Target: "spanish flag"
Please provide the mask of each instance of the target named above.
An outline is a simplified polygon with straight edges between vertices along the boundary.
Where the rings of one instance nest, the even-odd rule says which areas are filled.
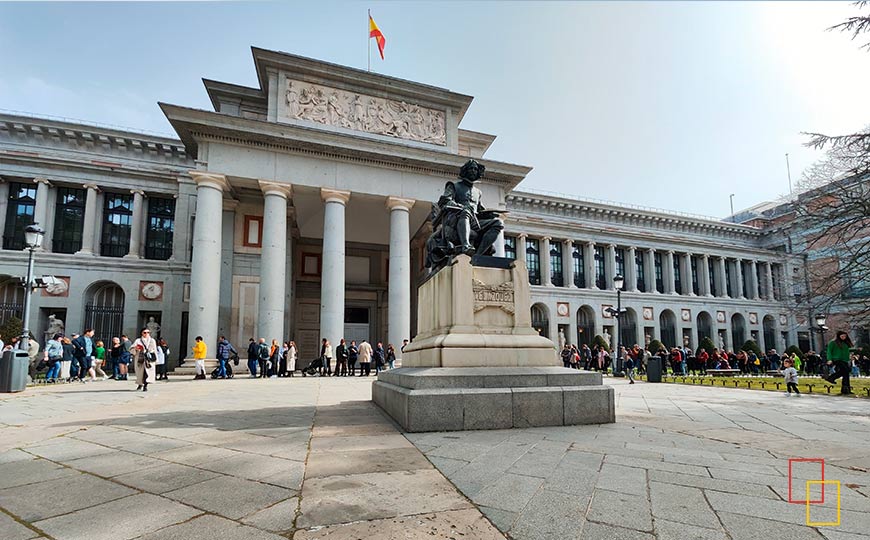
[[[381,58],[384,60],[385,37],[384,36],[369,13],[369,38],[375,38]]]

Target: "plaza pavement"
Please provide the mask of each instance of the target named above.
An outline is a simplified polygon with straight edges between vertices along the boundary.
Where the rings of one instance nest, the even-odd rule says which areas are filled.
[[[140,538],[149,540],[408,539],[517,539],[746,539],[766,538],[851,540],[870,537],[870,408],[867,401],[824,396],[789,398],[770,392],[612,381],[617,393],[617,424],[608,425],[403,435],[369,400],[372,379],[297,378],[289,380],[174,381],[152,386],[147,394],[132,392],[133,384],[112,381],[31,389],[22,394],[0,395],[0,540],[58,539],[121,540]],[[806,505],[788,503],[788,457],[825,458],[825,479],[841,481],[841,525],[806,527]],[[805,480],[819,477],[818,463],[800,463],[794,471],[794,499],[805,499]],[[813,521],[833,520],[834,489],[828,485],[826,503],[811,506]]]

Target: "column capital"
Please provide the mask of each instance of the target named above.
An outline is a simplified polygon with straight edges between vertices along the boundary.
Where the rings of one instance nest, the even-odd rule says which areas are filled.
[[[596,244],[594,241],[590,240],[585,242],[588,247],[594,248]]]
[[[37,177],[33,179],[33,182],[39,184],[43,184],[47,186],[51,186],[52,185],[50,181],[47,178],[43,177]]]
[[[143,190],[130,190],[130,193],[134,195],[139,195],[143,197],[147,196]]]
[[[541,239],[543,241],[549,242],[553,239],[549,236],[542,236]]]
[[[274,195],[287,199],[292,198],[292,184],[262,180],[258,180],[259,187],[265,196]]]
[[[211,187],[220,191],[229,191],[229,184],[225,175],[203,171],[192,170],[187,173],[194,181],[198,187],[202,186]]]
[[[85,183],[87,184],[83,184],[83,188],[91,190],[98,192],[100,191],[100,189],[98,185],[94,183]]]
[[[412,208],[416,201],[412,199],[390,196],[386,198],[386,207],[390,210],[400,210],[408,211]]]
[[[323,201],[327,203],[330,202],[336,202],[341,204],[346,205],[350,198],[352,192],[348,191],[338,190],[326,188],[321,188],[321,196]]]
[[[523,232],[524,233],[519,233],[517,236],[518,239],[526,240],[528,238],[528,234]]]
[[[572,239],[565,239],[561,242],[567,246],[573,246],[574,242]]]
[[[672,256],[676,253],[675,252],[674,250],[667,250],[667,254]]]

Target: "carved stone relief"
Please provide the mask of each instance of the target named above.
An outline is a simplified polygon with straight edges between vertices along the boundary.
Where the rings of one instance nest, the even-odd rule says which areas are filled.
[[[310,83],[288,80],[285,95],[288,117],[293,120],[305,120],[327,125],[410,140],[442,145],[446,145],[446,118],[444,112],[399,101],[373,97]]]
[[[495,307],[500,309],[511,315],[515,314],[515,302],[513,282],[505,282],[499,285],[489,285],[477,279],[473,279],[474,309],[475,313],[487,307]]]

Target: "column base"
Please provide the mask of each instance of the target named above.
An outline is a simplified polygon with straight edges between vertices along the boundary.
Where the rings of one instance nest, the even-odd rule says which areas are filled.
[[[94,256],[96,255],[93,251],[89,250],[80,250],[76,252],[75,251],[74,256]]]
[[[139,259],[143,258],[136,254],[132,254],[128,253],[129,254],[124,255],[123,258],[128,259]]]

